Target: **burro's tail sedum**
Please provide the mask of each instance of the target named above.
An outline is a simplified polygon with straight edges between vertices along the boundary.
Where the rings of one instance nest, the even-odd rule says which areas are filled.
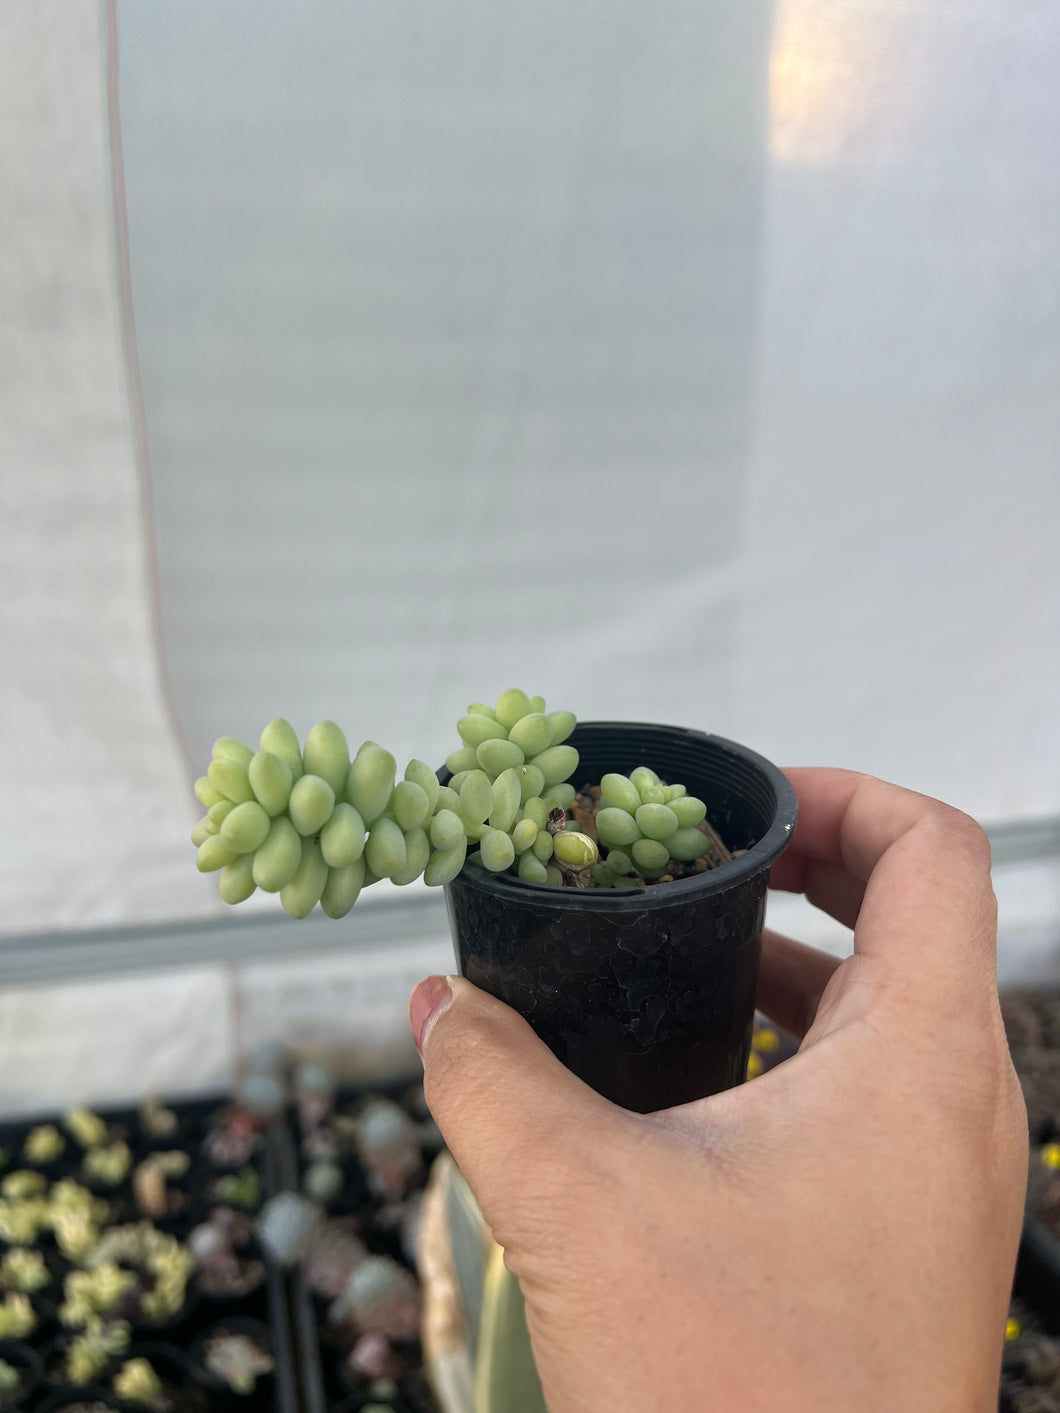
[[[192,833],[200,872],[219,872],[219,892],[225,903],[240,904],[258,889],[278,895],[287,913],[303,919],[319,904],[328,917],[341,918],[350,911],[363,889],[385,877],[402,886],[422,876],[429,886],[444,885],[461,872],[473,844],[473,862],[493,872],[511,870],[527,883],[563,885],[563,844],[554,860],[558,811],[565,815],[576,795],[570,780],[578,768],[578,752],[566,742],[577,721],[567,710],[546,713],[544,699],[509,688],[491,706],[474,702],[457,725],[462,744],[445,761],[452,778],[444,787],[426,762],[412,758],[398,780],[395,756],[373,741],[365,741],[352,756],[344,732],[332,721],[317,722],[300,745],[295,729],[283,717],[270,722],[261,733],[258,750],[231,736],[216,740],[209,769],[195,783],[195,795],[207,811]],[[595,841],[581,834],[585,866],[598,862]]]

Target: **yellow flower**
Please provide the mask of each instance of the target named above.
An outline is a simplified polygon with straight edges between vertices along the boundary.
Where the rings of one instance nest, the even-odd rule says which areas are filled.
[[[1009,1317],[1006,1322],[1005,1329],[1005,1338],[1006,1342],[1015,1340],[1021,1334],[1021,1327],[1019,1322],[1016,1318]]]

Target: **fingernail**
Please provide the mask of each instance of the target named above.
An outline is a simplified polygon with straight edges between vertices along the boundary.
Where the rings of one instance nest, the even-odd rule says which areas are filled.
[[[419,983],[412,994],[409,1005],[410,1024],[417,1047],[422,1057],[430,1028],[452,1001],[453,994],[446,977],[430,976]]]

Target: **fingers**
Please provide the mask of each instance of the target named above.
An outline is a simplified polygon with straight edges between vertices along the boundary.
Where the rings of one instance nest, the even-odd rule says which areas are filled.
[[[758,1008],[778,1026],[801,1039],[812,1025],[820,998],[833,974],[841,964],[837,958],[766,929],[763,935],[761,960],[756,1001]]]
[[[432,991],[438,995],[442,979],[430,977],[416,988],[410,1003],[410,1020],[423,1050],[425,1094],[430,1110],[459,1166],[471,1186],[498,1241],[505,1247],[519,1245],[527,1220],[546,1219],[549,1202],[555,1208],[599,1161],[619,1112],[564,1067],[518,1014],[463,978],[445,978],[451,999],[441,994],[441,1006],[424,1022],[424,1013]]]
[[[980,979],[994,965],[995,913],[989,870],[989,846],[981,828],[965,815],[935,800],[869,777],[838,770],[799,769],[787,772],[798,797],[799,817],[790,851],[774,867],[770,882],[776,887],[802,891],[842,921],[855,923],[855,951],[912,977],[931,970],[951,976],[957,985],[965,978]]]
[[[865,882],[850,873],[842,863],[820,861],[795,852],[798,845],[794,844],[774,865],[770,877],[770,887],[784,891],[803,893],[814,906],[827,913],[845,926],[854,928],[865,890]]]

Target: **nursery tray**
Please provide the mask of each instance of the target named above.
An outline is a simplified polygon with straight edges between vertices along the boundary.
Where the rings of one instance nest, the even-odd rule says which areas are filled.
[[[353,1413],[362,1403],[382,1402],[392,1407],[395,1413],[438,1413],[438,1406],[428,1388],[421,1359],[408,1380],[399,1381],[397,1395],[374,1399],[363,1389],[359,1391],[344,1384],[339,1371],[341,1360],[337,1347],[321,1337],[320,1310],[299,1268],[294,1274],[291,1285],[293,1325],[298,1340],[297,1361],[301,1378],[302,1406],[306,1413]],[[358,1234],[372,1252],[392,1256],[416,1274],[395,1233],[375,1227],[370,1198],[354,1206],[363,1221]],[[277,1147],[282,1151],[279,1166],[281,1188],[300,1189],[303,1171],[294,1119],[290,1125],[276,1135]],[[401,1103],[410,1089],[407,1081],[344,1089],[336,1095],[335,1112],[346,1112],[368,1098],[384,1097]],[[358,1192],[366,1191],[367,1182],[355,1159],[346,1160],[356,1169],[351,1186]],[[350,1204],[340,1198],[328,1213],[350,1215]],[[424,1180],[431,1160],[425,1153]]]
[[[197,1391],[195,1409],[211,1413],[300,1413],[288,1284],[282,1270],[267,1258],[265,1288],[234,1302],[216,1301],[198,1291],[194,1275],[189,1285],[189,1300],[179,1317],[165,1325],[133,1331],[130,1355],[140,1346],[151,1346],[174,1367],[181,1367]],[[208,1181],[225,1170],[209,1165],[198,1147],[206,1133],[210,1116],[230,1101],[226,1095],[217,1095],[189,1102],[167,1104],[181,1123],[173,1140],[149,1137],[140,1127],[137,1108],[118,1108],[94,1110],[110,1127],[120,1129],[133,1152],[134,1164],[148,1152],[178,1146],[186,1148],[193,1161],[186,1179],[175,1185],[189,1194],[189,1207],[177,1218],[158,1219],[159,1229],[172,1230],[183,1239],[194,1224],[204,1220],[210,1204],[205,1194]],[[194,1377],[188,1355],[195,1338],[221,1320],[249,1317],[263,1320],[268,1330],[276,1371],[252,1394],[243,1397],[209,1389]],[[67,1150],[59,1160],[36,1167],[52,1182],[68,1177],[82,1183],[81,1150],[65,1132],[60,1114],[44,1114],[0,1123],[0,1145],[10,1155],[2,1173],[33,1167],[20,1156],[26,1135],[39,1124],[54,1123],[67,1137]],[[281,1147],[273,1129],[260,1150],[244,1165],[258,1170],[264,1200],[277,1189],[277,1169]],[[47,1362],[59,1332],[55,1310],[60,1300],[40,1299],[47,1314],[25,1343]],[[119,1206],[111,1226],[149,1218],[138,1209],[129,1178],[110,1190],[84,1183]],[[21,1413],[41,1413],[63,1404],[61,1398],[76,1387],[47,1381],[26,1399],[11,1406]],[[46,1259],[57,1268],[59,1283],[73,1264],[49,1248]],[[136,1406],[117,1399],[110,1393],[114,1408],[137,1413]],[[95,1387],[83,1396],[108,1396],[105,1389]]]

